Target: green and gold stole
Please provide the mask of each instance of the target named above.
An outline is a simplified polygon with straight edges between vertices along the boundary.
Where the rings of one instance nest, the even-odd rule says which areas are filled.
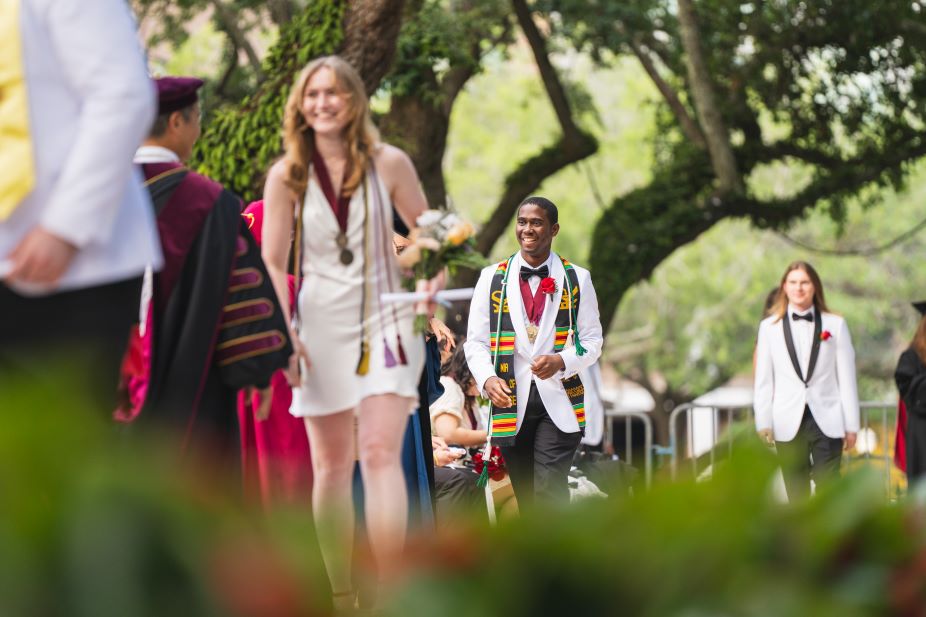
[[[513,360],[515,345],[515,334],[509,309],[506,285],[513,256],[506,261],[499,263],[491,282],[489,301],[490,319],[495,319],[495,329],[490,334],[490,351],[493,355],[496,375],[503,379],[512,391],[512,405],[507,408],[497,408],[492,404],[489,438],[491,444],[501,446],[513,446],[517,429],[517,417],[516,384]],[[583,355],[585,351],[579,339],[577,319],[580,297],[578,278],[574,268],[568,261],[560,257],[566,275],[564,280],[558,283],[561,294],[560,302],[555,321],[554,351],[561,351],[574,341],[577,355]],[[583,435],[585,423],[584,399],[584,388],[578,373],[562,381]]]

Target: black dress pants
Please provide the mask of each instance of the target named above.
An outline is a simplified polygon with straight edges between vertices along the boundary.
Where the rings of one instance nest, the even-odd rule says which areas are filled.
[[[534,382],[532,381],[522,424],[517,433],[514,446],[501,448],[512,485],[521,511],[531,506],[535,500],[542,503],[562,503],[569,502],[568,473],[581,439],[581,432],[567,433],[560,430],[547,413]]]
[[[75,402],[89,404],[108,415],[113,409],[120,365],[132,323],[137,323],[142,277],[135,278],[94,287],[35,297],[21,295],[0,282],[0,401],[4,387],[29,384],[32,388],[61,387],[61,372],[70,372],[83,391],[73,393]]]
[[[844,439],[827,437],[821,430],[815,421],[808,407],[806,407],[797,434],[793,440],[786,442],[776,441],[776,446],[782,467],[783,476],[789,499],[792,503],[809,497],[811,477],[818,489],[831,481],[839,475]]]

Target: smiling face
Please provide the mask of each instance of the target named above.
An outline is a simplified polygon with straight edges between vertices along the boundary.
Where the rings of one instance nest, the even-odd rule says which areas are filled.
[[[790,304],[800,311],[806,310],[813,306],[814,296],[816,290],[813,282],[807,272],[802,269],[798,268],[790,271],[787,275],[783,284],[783,288]]]
[[[312,74],[308,80],[304,89],[301,110],[307,124],[319,135],[340,135],[349,123],[351,117],[350,98],[347,92],[338,84],[334,71],[326,66],[322,66]]]
[[[516,224],[516,237],[520,246],[522,258],[531,265],[536,267],[542,264],[548,257],[550,253],[553,239],[559,232],[559,223],[551,224],[546,210],[535,204],[528,203],[521,206],[518,212]]]

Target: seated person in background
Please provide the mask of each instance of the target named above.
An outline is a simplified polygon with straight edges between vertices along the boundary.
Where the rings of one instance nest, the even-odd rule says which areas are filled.
[[[449,361],[442,368],[441,383],[444,387],[444,394],[430,406],[432,434],[443,439],[447,444],[460,445],[468,448],[483,446],[488,438],[484,425],[477,416],[478,411],[476,398],[478,393],[477,385],[468,367],[462,343],[457,345]]]
[[[435,468],[435,490],[436,518],[438,527],[446,527],[454,518],[458,519],[477,507],[482,502],[483,492],[476,484],[477,476],[471,467],[451,466],[464,456],[463,450],[451,449],[441,437],[432,436],[433,459]]]

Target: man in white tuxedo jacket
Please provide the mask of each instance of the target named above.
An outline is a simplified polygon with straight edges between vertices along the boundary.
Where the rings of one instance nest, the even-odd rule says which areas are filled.
[[[786,270],[771,315],[760,323],[757,347],[754,401],[756,429],[767,442],[775,442],[782,461],[785,483],[791,502],[809,496],[811,476],[818,487],[839,473],[842,450],[854,447],[859,425],[859,409],[857,393],[854,350],[848,328],[843,318],[827,311],[821,281],[815,270],[805,262],[793,262]]]
[[[568,501],[568,472],[584,426],[583,390],[578,373],[594,364],[601,354],[602,334],[596,295],[588,271],[570,264],[552,251],[552,241],[559,231],[557,207],[543,197],[529,197],[519,206],[515,233],[521,250],[505,262],[483,269],[470,306],[467,340],[464,347],[469,367],[480,389],[492,401],[491,441],[501,447],[520,507],[524,508],[536,498],[545,502]]]
[[[15,0],[3,3],[4,36],[0,37],[0,65],[4,73],[0,96],[0,316],[0,377],[47,376],[49,357],[59,361],[62,353],[72,365],[87,370],[82,385],[97,404],[109,410],[114,402],[119,365],[132,322],[137,318],[142,275],[148,263],[160,269],[162,254],[152,207],[132,158],[156,115],[156,99],[128,5],[124,0]]]

